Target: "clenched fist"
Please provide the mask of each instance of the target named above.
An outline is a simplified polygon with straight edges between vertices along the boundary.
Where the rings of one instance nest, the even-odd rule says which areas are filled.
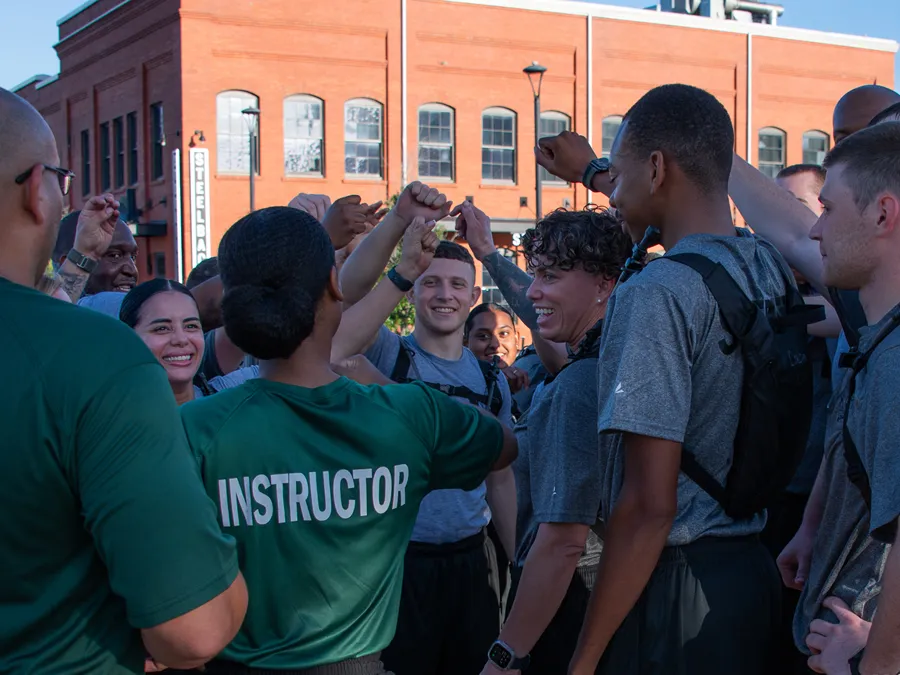
[[[537,162],[552,174],[570,183],[580,184],[590,162],[597,156],[585,137],[570,131],[564,131],[558,135],[540,139],[535,151]]]

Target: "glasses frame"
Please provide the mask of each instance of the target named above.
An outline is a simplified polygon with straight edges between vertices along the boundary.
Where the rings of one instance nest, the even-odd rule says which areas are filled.
[[[60,188],[63,195],[67,196],[71,190],[72,184],[76,174],[68,169],[45,164],[41,164],[44,171],[51,171],[57,174]],[[19,185],[23,184],[31,176],[34,166],[15,178],[15,183]]]

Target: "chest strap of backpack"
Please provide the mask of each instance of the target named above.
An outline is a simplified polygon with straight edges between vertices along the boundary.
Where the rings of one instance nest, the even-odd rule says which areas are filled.
[[[847,467],[847,478],[860,492],[868,510],[871,512],[871,487],[868,473],[861,456],[849,430],[848,420],[854,395],[856,390],[856,377],[866,366],[878,345],[900,324],[900,314],[896,314],[881,330],[874,338],[870,347],[864,352],[858,352],[856,346],[841,357],[841,366],[851,368],[842,426],[843,453]],[[891,543],[894,539],[897,531],[897,525],[895,520],[893,523],[882,528],[883,532],[873,534],[873,538]]]
[[[597,359],[599,356],[601,341],[603,324],[603,319],[600,319],[592,328],[588,330],[575,352],[570,355],[559,371],[552,375],[547,375],[544,379],[545,386],[550,384],[554,380],[568,367],[579,361],[586,359]]]
[[[473,404],[490,410],[494,416],[498,416],[502,408],[503,402],[502,393],[496,385],[500,370],[490,364],[477,360],[484,377],[488,394],[479,394],[464,386],[435,383],[422,381],[427,386],[450,396],[464,399]],[[397,383],[408,383],[414,381],[409,375],[411,364],[411,350],[401,342],[399,353],[390,377],[391,380]]]

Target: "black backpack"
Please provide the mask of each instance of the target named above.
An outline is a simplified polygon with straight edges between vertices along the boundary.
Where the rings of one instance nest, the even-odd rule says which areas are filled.
[[[849,431],[848,419],[856,385],[856,377],[866,366],[877,346],[900,325],[900,314],[896,314],[877,334],[868,350],[862,353],[858,352],[858,347],[853,347],[850,352],[843,354],[840,359],[840,366],[851,368],[846,404],[844,410],[842,436],[844,457],[847,464],[847,472],[848,478],[860,492],[868,510],[871,511],[871,488],[868,474],[863,461]],[[897,524],[896,520],[872,533],[873,538],[884,543],[893,543],[897,533]]]
[[[424,384],[449,396],[462,398],[475,405],[489,409],[494,416],[498,416],[502,408],[503,402],[502,393],[497,385],[498,378],[500,373],[499,368],[489,363],[477,360],[485,380],[487,394],[479,394],[464,386],[424,382]],[[416,355],[401,339],[399,353],[390,377],[391,380],[397,383],[408,383],[414,381],[409,375],[411,360]]]
[[[807,356],[808,325],[825,319],[823,307],[806,305],[784,266],[780,265],[786,288],[785,309],[783,316],[770,315],[751,301],[722,265],[698,254],[686,253],[665,256],[657,260],[678,262],[698,272],[717,303],[722,325],[733,341],[724,340],[718,345],[725,355],[739,351],[744,367],[739,423],[734,442],[733,461],[724,486],[702,467],[688,447],[682,450],[681,470],[721,505],[728,516],[735,520],[746,519],[764,510],[774,497],[787,487],[805,451],[812,417],[813,387],[812,365]]]

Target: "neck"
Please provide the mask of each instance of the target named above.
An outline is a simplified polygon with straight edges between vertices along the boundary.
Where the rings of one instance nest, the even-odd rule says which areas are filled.
[[[588,331],[594,327],[599,321],[605,317],[608,303],[608,298],[599,303],[595,303],[595,307],[586,315],[584,324],[572,341],[568,343],[569,350],[575,351],[584,339]]]
[[[668,251],[676,245],[681,239],[694,234],[708,234],[720,236],[735,236],[735,232],[731,209],[727,195],[711,198],[699,195],[695,196],[666,216],[665,221],[660,229],[663,248]]]
[[[264,379],[311,389],[325,386],[340,378],[331,368],[330,362],[331,348],[331,339],[325,340],[313,334],[302,343],[288,359],[277,359],[260,362],[260,376]]]
[[[49,260],[49,255],[42,260],[43,254],[39,251],[34,242],[16,234],[24,229],[13,223],[7,222],[3,224],[7,231],[7,235],[0,242],[0,276],[15,283],[34,289],[39,276],[36,271],[42,271],[44,266]]]
[[[186,381],[188,382],[175,384],[170,382],[176,401],[179,406],[185,403],[192,401],[194,398],[194,390],[192,381]]]
[[[463,337],[464,327],[460,327],[457,331],[451,334],[434,334],[421,327],[417,327],[414,332],[415,339],[423,350],[434,356],[447,360],[457,360],[462,357],[463,349]]]
[[[869,281],[860,288],[860,300],[865,313],[868,325],[875,325],[885,317],[900,301],[900,269],[893,265],[883,265],[875,271]]]

